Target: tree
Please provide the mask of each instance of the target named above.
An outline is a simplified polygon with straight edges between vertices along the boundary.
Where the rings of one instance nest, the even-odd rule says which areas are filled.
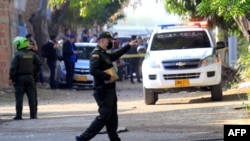
[[[204,15],[206,15],[210,13],[217,13],[219,17],[220,16],[224,18],[226,22],[230,22],[233,19],[246,39],[249,40],[249,33],[250,25],[249,18],[250,20],[249,14],[250,4],[250,0],[203,0],[201,4],[198,7],[199,14]],[[206,8],[209,7],[211,8]]]
[[[76,28],[80,26],[90,27],[96,24],[102,26],[107,23],[110,24],[114,24],[116,20],[124,17],[122,10],[129,2],[129,0],[40,0],[40,7],[36,12],[32,14],[29,20],[33,27],[36,41],[37,41],[39,47],[44,43],[45,43],[48,38],[48,34],[59,34],[59,28],[64,25],[64,26]],[[46,17],[47,8],[51,8],[51,18]]]
[[[248,20],[250,16],[248,11],[250,8],[250,0],[181,0],[175,1],[169,0],[165,0],[165,6],[167,11],[171,13],[177,14],[181,16],[186,19],[203,19],[208,20],[208,21],[212,27],[216,25],[217,26],[221,27],[223,29],[230,31],[231,33],[237,31],[237,29],[240,29],[241,33],[243,34],[245,38],[249,39],[249,20]]]
[[[64,1],[66,2],[62,4],[59,10],[57,9],[54,10],[51,15],[51,20],[48,20],[46,15],[47,13],[48,0],[40,0],[40,6],[38,10],[30,16],[29,21],[32,25],[35,36],[35,41],[36,39],[39,49],[48,39],[50,34],[58,34],[60,25],[62,23],[64,16],[65,13],[67,13],[69,4],[69,1]]]
[[[123,8],[127,6],[129,2],[129,0],[80,0],[70,0],[69,11],[65,14],[63,23],[75,27],[79,26],[89,28],[95,25],[103,26],[105,24],[115,24],[115,22],[119,19],[124,18],[123,9]],[[49,5],[54,7],[60,5],[62,5],[66,2],[63,0],[53,0],[55,1],[50,1]]]
[[[34,34],[35,36],[34,37],[37,43],[38,47],[40,47],[46,40],[48,33],[48,31],[43,29],[47,29],[47,27],[46,14],[45,14],[47,9],[46,9],[48,1],[49,0],[41,0],[40,2],[40,6],[38,10],[34,13],[33,13],[29,19],[29,21],[31,24],[33,28]]]

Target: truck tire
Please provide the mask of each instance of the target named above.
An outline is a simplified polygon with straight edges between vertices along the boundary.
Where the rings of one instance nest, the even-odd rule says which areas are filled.
[[[215,85],[211,87],[211,100],[214,101],[221,101],[223,97],[221,83],[217,84],[219,85]]]
[[[153,92],[149,89],[144,88],[143,90],[145,102],[146,105],[154,105],[158,99],[158,94]]]

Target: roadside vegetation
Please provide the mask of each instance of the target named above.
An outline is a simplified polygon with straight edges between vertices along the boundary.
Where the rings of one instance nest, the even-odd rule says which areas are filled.
[[[243,39],[241,39],[239,43],[238,50],[238,54],[239,58],[237,63],[237,67],[238,73],[242,82],[250,82],[250,52],[249,48],[250,50],[249,42]],[[247,102],[243,102],[243,104],[250,113],[250,90],[247,94],[247,98],[248,100]],[[230,83],[234,84],[233,82]]]

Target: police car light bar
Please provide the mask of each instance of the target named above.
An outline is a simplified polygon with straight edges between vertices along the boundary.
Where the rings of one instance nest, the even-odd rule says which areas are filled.
[[[191,27],[189,26],[198,27],[207,27],[208,23],[207,25],[207,21],[196,21],[194,22],[189,22],[185,24],[184,23],[174,24],[169,24],[159,25],[157,26],[159,30],[160,29],[175,28],[178,27]]]
[[[208,26],[208,22],[206,21],[193,21],[195,22],[190,22],[186,23],[190,26],[193,26],[206,27]]]
[[[177,27],[186,26],[186,24],[165,24],[163,25],[157,25],[158,28],[163,29],[172,28],[170,27],[174,28],[172,27]]]

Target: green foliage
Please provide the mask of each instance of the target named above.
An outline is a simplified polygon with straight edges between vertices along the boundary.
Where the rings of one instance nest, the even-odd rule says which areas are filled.
[[[223,87],[226,89],[236,89],[238,86],[238,82],[235,82],[235,80],[233,80],[229,82]]]
[[[239,58],[237,62],[237,67],[239,71],[241,79],[244,81],[250,81],[250,60],[249,62],[250,58],[250,54],[248,50],[249,43],[243,38],[240,38],[238,42],[239,42],[239,45],[237,49],[238,49],[238,54]]]
[[[205,15],[209,14],[210,13],[216,13],[220,16],[224,17],[225,20],[229,20],[233,17],[239,17],[244,15],[249,12],[250,6],[250,0],[203,0],[201,4],[198,6],[198,10],[200,14]]]
[[[80,15],[82,16],[83,20],[83,24],[88,25],[95,23],[100,24],[98,25],[103,25],[109,22],[112,15],[119,11],[122,7],[121,3],[117,0],[115,0],[112,2],[109,0],[102,1],[104,2],[95,3],[91,3],[85,4],[87,3],[81,3],[84,4],[80,7],[82,7],[80,11]]]
[[[49,0],[49,3],[48,3],[50,7],[53,7],[58,6],[65,2],[65,0]]]
[[[240,76],[243,81],[250,81],[250,60],[249,62],[250,58],[250,54],[248,50],[249,42],[247,41],[243,38],[239,38],[238,43],[239,41],[238,45],[239,45],[237,49],[238,49],[238,54],[239,58],[237,62],[237,67],[239,71]],[[250,104],[248,103],[243,103],[243,104],[248,111],[250,110]],[[248,92],[247,94],[248,102],[250,99],[250,92]]]
[[[249,110],[250,112],[250,103],[247,103],[243,102],[243,104],[248,112]],[[250,92],[248,92],[247,95],[247,100],[250,101]]]
[[[240,35],[241,33],[237,24],[235,23],[234,18],[242,16],[249,12],[250,6],[250,0],[165,0],[165,6],[167,11],[174,14],[178,14],[179,15],[185,19],[194,19],[198,20],[203,19],[208,20],[210,28],[211,27],[218,26],[225,30],[229,30],[229,34],[236,34]]]
[[[115,23],[115,21],[125,16],[120,13],[119,16],[114,17],[116,18],[110,18],[121,9],[122,9],[123,4],[129,1],[130,0],[50,0],[50,6],[59,6],[65,2],[65,1],[69,1],[70,2],[70,6],[68,15],[65,16],[65,22],[69,24],[70,22],[80,26],[89,27],[93,26],[93,24],[103,25],[109,22]]]
[[[202,0],[176,0],[178,1],[174,0],[165,0],[165,7],[168,12],[171,13],[179,15],[183,18],[182,19],[186,20],[193,19],[202,19],[203,17],[198,15],[196,9],[196,8],[201,1]]]

